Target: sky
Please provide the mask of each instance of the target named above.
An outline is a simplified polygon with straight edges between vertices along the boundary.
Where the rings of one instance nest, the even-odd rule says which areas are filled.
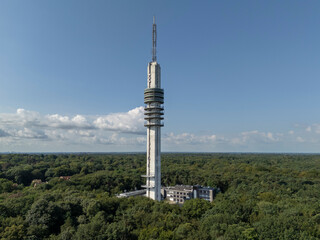
[[[143,92],[147,84],[147,64],[151,61],[152,35],[152,19],[155,15],[158,30],[157,59],[161,67],[162,83],[165,93],[165,118],[162,130],[162,152],[285,152],[320,153],[320,66],[320,1],[273,0],[267,1],[244,0],[217,1],[123,0],[119,1],[59,0],[52,1],[34,0],[1,0],[0,5],[0,152],[143,152],[146,148],[146,131],[143,118]]]

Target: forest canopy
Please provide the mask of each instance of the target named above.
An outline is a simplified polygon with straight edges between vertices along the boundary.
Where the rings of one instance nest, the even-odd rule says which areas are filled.
[[[0,239],[194,239],[320,239],[320,155],[286,154],[193,154],[187,153],[175,154],[162,154],[162,186],[185,184],[217,187],[221,190],[212,203],[199,199],[188,200],[183,206],[167,203],[166,201],[158,202],[143,197],[127,198],[117,198],[116,194],[141,188],[145,180],[139,176],[145,173],[145,154],[0,154]]]

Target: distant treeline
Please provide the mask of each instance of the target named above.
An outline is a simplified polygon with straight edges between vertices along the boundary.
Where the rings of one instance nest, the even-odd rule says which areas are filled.
[[[156,202],[143,197],[123,199],[116,198],[115,194],[141,188],[145,180],[139,176],[145,173],[145,154],[0,154],[0,239],[146,239],[225,239],[320,239],[320,155],[268,154],[207,154],[162,154],[162,184],[166,186],[184,184],[218,187],[222,190],[212,203],[197,199],[187,201],[183,206],[174,205],[163,202]]]

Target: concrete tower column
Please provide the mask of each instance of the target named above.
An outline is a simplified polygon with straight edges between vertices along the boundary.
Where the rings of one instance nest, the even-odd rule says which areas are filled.
[[[156,25],[154,21],[153,28],[153,53],[152,62],[149,63],[147,72],[148,74],[147,87],[144,92],[144,103],[146,104],[145,111],[145,116],[147,131],[147,166],[146,175],[142,176],[146,178],[146,185],[142,186],[146,188],[146,196],[152,199],[159,201],[161,200],[161,128],[164,124],[160,121],[163,120],[162,114],[163,115],[164,92],[161,86],[161,69],[159,64],[157,63],[155,53],[156,55]]]

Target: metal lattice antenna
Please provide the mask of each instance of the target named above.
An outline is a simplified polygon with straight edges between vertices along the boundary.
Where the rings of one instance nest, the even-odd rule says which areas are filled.
[[[153,26],[152,41],[153,44],[152,49],[152,62],[156,62],[157,61],[156,52],[156,44],[157,36],[156,27],[155,20],[155,16],[153,16]]]

